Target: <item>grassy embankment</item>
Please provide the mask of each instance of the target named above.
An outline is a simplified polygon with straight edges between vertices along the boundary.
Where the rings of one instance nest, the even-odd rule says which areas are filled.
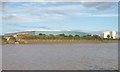
[[[2,36],[0,39],[2,40],[0,40],[2,44],[26,44],[41,43],[116,43],[120,40],[106,39],[104,39],[96,35],[90,36],[92,35],[88,35],[80,37],[79,35],[74,35],[76,36],[69,35],[67,36],[63,34],[55,35],[50,34],[50,35],[41,34],[37,35],[25,34],[16,34],[18,35],[14,37],[12,36]]]

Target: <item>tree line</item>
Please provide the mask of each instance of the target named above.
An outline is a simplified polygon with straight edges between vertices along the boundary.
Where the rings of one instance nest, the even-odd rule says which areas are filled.
[[[70,39],[75,40],[102,40],[103,38],[97,35],[87,35],[83,36],[77,35],[73,35],[69,34],[71,35],[59,34],[58,35],[50,34],[48,35],[40,33],[38,35],[34,35],[30,34],[26,35],[28,34],[19,36],[17,37],[21,37],[23,39],[67,39],[72,40]]]

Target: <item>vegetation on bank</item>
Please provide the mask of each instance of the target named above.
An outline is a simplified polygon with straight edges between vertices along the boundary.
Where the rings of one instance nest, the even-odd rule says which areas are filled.
[[[105,39],[97,35],[88,35],[84,36],[74,35],[76,36],[71,35],[67,35],[63,34],[55,35],[52,34],[48,35],[40,33],[39,35],[25,34],[17,34],[13,36],[2,36],[0,37],[2,45],[3,44],[24,44],[39,43],[95,43],[106,42],[104,43],[111,42],[118,42],[118,40],[114,40],[109,38]]]

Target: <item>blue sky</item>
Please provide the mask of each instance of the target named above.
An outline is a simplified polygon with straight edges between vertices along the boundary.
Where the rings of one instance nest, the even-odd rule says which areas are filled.
[[[116,2],[4,2],[3,4],[2,2],[2,7],[0,8],[0,12],[2,12],[2,31],[3,35],[4,33],[20,31],[31,30],[77,30],[87,32],[95,32],[100,31],[113,30],[117,31],[118,29],[118,3]]]

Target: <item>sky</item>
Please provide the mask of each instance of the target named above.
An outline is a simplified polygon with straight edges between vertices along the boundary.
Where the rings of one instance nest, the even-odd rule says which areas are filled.
[[[2,2],[0,5],[0,14],[2,17],[2,22],[0,25],[2,28],[2,34],[8,33],[11,32],[16,32],[30,30],[74,30],[86,32],[95,32],[113,30],[118,31],[118,2]]]

